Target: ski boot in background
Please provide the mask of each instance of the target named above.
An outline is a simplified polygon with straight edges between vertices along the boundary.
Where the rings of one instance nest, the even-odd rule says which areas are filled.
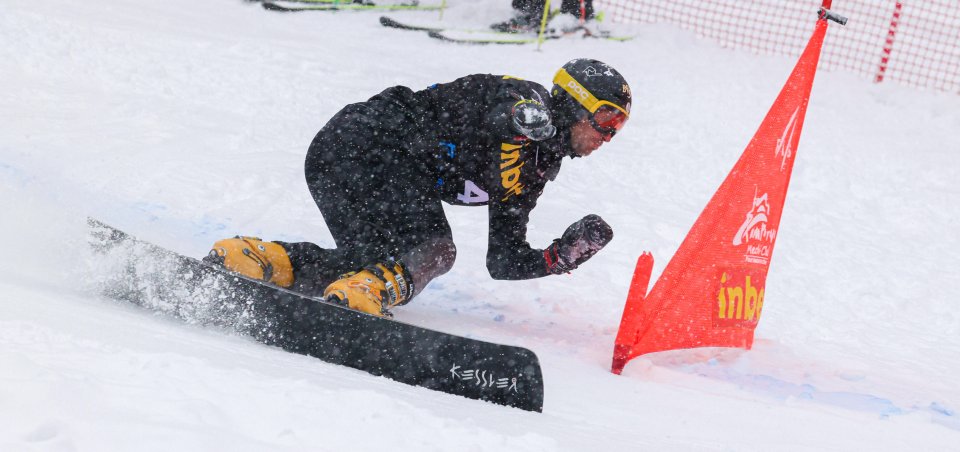
[[[566,13],[554,15],[547,24],[545,32],[546,36],[551,37],[567,37],[572,36],[602,38],[609,38],[613,34],[608,30],[601,28],[604,16],[603,11],[593,16],[583,19],[576,15]]]
[[[504,22],[496,23],[491,25],[490,28],[495,31],[507,33],[521,33],[534,32],[538,30],[542,19],[541,17],[535,17],[536,15],[532,14],[518,13],[517,15]]]

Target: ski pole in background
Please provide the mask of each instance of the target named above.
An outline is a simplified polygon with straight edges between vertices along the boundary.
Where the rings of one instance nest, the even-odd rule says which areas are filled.
[[[538,37],[537,51],[540,51],[544,38],[545,29],[547,21],[550,11],[550,0],[545,0],[545,4],[542,17],[541,24],[539,32]]]

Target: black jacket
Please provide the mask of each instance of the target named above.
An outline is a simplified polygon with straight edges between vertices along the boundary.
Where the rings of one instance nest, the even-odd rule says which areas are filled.
[[[529,215],[548,181],[555,179],[564,156],[571,155],[568,130],[559,130],[553,138],[538,143],[518,134],[511,127],[511,109],[519,99],[535,99],[549,108],[551,99],[547,90],[539,84],[506,76],[477,74],[415,92],[401,86],[389,88],[366,102],[349,106],[346,110],[363,112],[364,127],[375,129],[375,134],[363,134],[365,142],[350,143],[354,149],[378,147],[406,149],[411,162],[403,163],[421,165],[426,171],[421,172],[437,179],[432,185],[433,195],[445,202],[458,205],[487,205],[489,210],[489,229],[487,268],[494,279],[529,279],[548,275],[542,249],[534,248],[525,240]]]

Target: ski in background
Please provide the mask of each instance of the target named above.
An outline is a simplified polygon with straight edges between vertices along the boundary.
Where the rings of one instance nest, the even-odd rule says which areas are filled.
[[[282,3],[291,3],[314,4],[344,5],[353,4],[359,4],[374,5],[374,2],[367,0],[282,0]],[[244,0],[249,3],[258,3],[269,2],[273,0]]]
[[[456,36],[450,36],[451,30],[442,30],[438,31],[428,31],[428,36],[432,38],[448,42],[464,44],[487,45],[485,44],[518,45],[537,43],[540,39],[536,37],[517,36],[516,34],[508,33],[499,33],[493,32],[489,33],[485,33],[485,36],[480,36],[479,33],[469,33],[453,31]]]
[[[511,44],[518,45],[538,43],[540,38],[534,34],[508,32],[485,29],[450,27],[439,25],[423,25],[407,23],[382,15],[379,20],[381,25],[391,28],[414,31],[426,31],[431,38],[463,44]],[[553,30],[547,30],[543,37],[544,40],[581,37],[587,39],[600,39],[614,41],[626,41],[634,38],[632,36],[621,36],[613,35],[607,31],[602,31],[598,34],[594,34],[585,28],[578,28],[565,33]]]
[[[343,10],[366,11],[435,11],[445,9],[445,1],[439,4],[422,5],[417,1],[413,1],[409,3],[391,4],[358,3],[340,2],[285,0],[283,1],[262,1],[261,4],[264,9],[282,12],[317,11],[339,11]],[[303,3],[313,3],[304,5]]]
[[[543,380],[538,358],[532,351],[521,347],[497,344],[440,332],[364,313],[258,281],[145,242],[95,219],[88,219],[90,241],[103,272],[100,290],[105,296],[176,317],[188,323],[216,326],[250,336],[259,342],[291,352],[314,357],[329,363],[342,365],[411,385],[531,411],[543,411]]]
[[[418,25],[401,22],[387,16],[381,16],[379,19],[380,24],[385,27],[414,31],[442,31],[448,28],[447,27],[434,25],[433,26],[427,25]],[[488,32],[491,30],[469,29],[463,29],[466,30],[480,32]]]
[[[433,38],[449,42],[464,44],[535,44],[545,41],[563,39],[597,39],[611,41],[627,41],[633,39],[633,36],[619,36],[607,34],[595,35],[579,29],[568,32],[556,32],[550,31],[541,38],[535,35],[497,32],[482,33],[473,31],[464,31],[452,29],[437,31],[428,31],[428,35]]]

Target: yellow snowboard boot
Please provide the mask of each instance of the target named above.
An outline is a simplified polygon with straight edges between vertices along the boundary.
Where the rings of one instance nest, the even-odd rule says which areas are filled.
[[[328,301],[347,306],[356,310],[383,317],[388,317],[392,316],[388,309],[409,302],[414,290],[412,279],[399,263],[383,264],[378,263],[356,272],[349,273],[329,285],[324,292],[324,296]]]
[[[203,259],[205,262],[219,264],[230,270],[255,279],[270,282],[282,287],[290,287],[294,281],[292,265],[286,250],[277,243],[264,241],[255,237],[238,237],[221,240],[215,243],[208,256]]]

